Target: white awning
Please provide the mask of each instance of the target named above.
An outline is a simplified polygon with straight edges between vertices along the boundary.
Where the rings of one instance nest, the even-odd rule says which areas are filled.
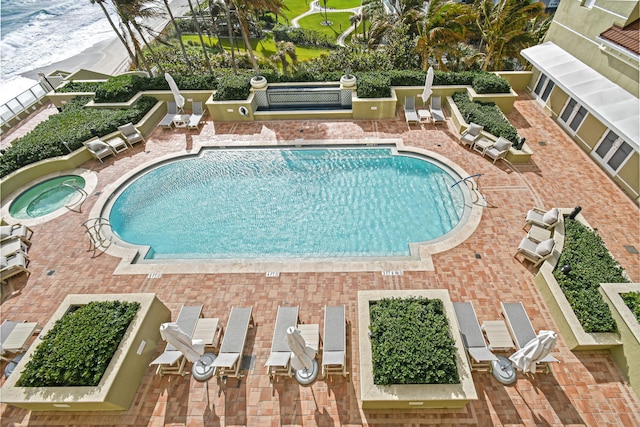
[[[588,110],[593,115],[638,151],[640,143],[640,100],[596,71],[580,61],[550,41],[546,43],[528,48],[521,51],[521,55],[553,81],[558,86]]]

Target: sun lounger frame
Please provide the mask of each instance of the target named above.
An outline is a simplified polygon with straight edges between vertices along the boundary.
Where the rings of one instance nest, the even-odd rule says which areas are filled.
[[[246,339],[249,327],[253,327],[254,323],[252,313],[252,307],[232,307],[222,340],[219,353],[213,364],[214,369],[213,373],[219,380],[231,376],[239,379]]]
[[[290,366],[290,360],[291,352],[287,340],[287,329],[291,326],[297,327],[299,320],[299,306],[279,306],[278,309],[274,329],[270,354],[266,363],[268,377],[273,380],[277,376],[293,376]]]
[[[497,356],[491,352],[487,344],[482,331],[474,308],[472,302],[453,302],[453,305],[463,343],[465,347],[467,356],[472,370],[492,372],[492,361],[498,361]]]
[[[345,305],[339,306],[325,306],[324,315],[323,349],[322,364],[322,376],[327,377],[328,375],[339,374],[345,377],[348,373],[346,367],[346,336],[347,326],[345,310]]]

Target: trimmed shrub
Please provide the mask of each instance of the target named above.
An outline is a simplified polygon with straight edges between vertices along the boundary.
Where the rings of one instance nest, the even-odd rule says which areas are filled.
[[[623,270],[617,261],[611,256],[599,235],[594,231],[576,221],[567,218],[565,222],[565,244],[557,265],[559,266],[570,265],[572,269],[567,273],[562,273],[558,267],[553,272],[554,276],[585,331],[589,333],[596,332],[616,332],[616,325],[609,308],[598,290],[601,283],[628,283]]]
[[[473,77],[472,86],[477,94],[498,93],[510,93],[511,87],[507,80],[493,73],[482,72],[484,73],[478,73]]]
[[[60,87],[54,90],[59,93],[69,93],[92,92],[96,92],[105,82],[81,82],[71,81]]]
[[[241,74],[235,75],[231,74],[221,78],[218,81],[218,86],[217,91],[212,98],[217,101],[240,100],[246,100],[250,93],[250,75],[246,74]]]
[[[141,90],[143,90],[147,85],[146,78],[136,75],[127,74],[113,77],[96,89],[95,100],[97,102],[126,102],[134,95]]]
[[[640,292],[629,292],[627,293],[621,293],[620,295],[625,304],[631,311],[634,315],[637,321],[640,323]]]
[[[456,92],[452,97],[458,109],[467,123],[473,122],[478,124],[484,126],[484,130],[498,137],[503,137],[510,141],[515,146],[519,139],[516,128],[508,121],[500,109],[493,103],[484,103],[471,101],[466,92]]]
[[[441,300],[414,297],[405,299],[387,298],[370,303],[370,329],[374,383],[378,385],[405,384],[452,384],[460,382],[457,369],[455,343],[451,335],[450,328]]]
[[[391,88],[389,76],[383,73],[378,73],[375,72],[371,73],[355,73],[358,80],[357,89],[357,94],[359,98],[385,98],[391,96]]]
[[[21,387],[97,386],[128,329],[141,304],[117,301],[90,302],[89,304],[71,310],[55,323],[52,329],[42,338],[16,385]]]
[[[4,177],[15,170],[32,163],[54,157],[69,154],[62,142],[66,142],[72,151],[82,147],[84,142],[94,136],[101,136],[117,131],[117,127],[129,122],[136,123],[158,102],[155,98],[147,97],[142,97],[128,109],[105,109],[85,108],[84,106],[90,99],[85,97],[79,97],[66,104],[62,112],[52,115],[45,121],[39,124],[30,132],[14,141],[11,146],[7,148],[5,154],[0,157],[0,177]]]
[[[274,41],[288,41],[292,42],[297,46],[314,46],[332,48],[330,47],[335,47],[335,43],[331,42],[326,35],[318,31],[301,28],[290,27],[282,25],[277,25],[273,30]]]

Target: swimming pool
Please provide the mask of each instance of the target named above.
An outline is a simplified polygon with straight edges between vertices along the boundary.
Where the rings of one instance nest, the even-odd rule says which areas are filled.
[[[306,149],[228,149],[204,150],[201,155],[181,158],[146,170],[127,183],[114,197],[107,214],[114,233],[126,243],[150,247],[146,259],[202,258],[211,259],[261,258],[393,257],[410,255],[409,244],[441,238],[459,223],[465,208],[464,186],[452,186],[460,177],[425,158],[397,154],[389,148],[348,148]]]

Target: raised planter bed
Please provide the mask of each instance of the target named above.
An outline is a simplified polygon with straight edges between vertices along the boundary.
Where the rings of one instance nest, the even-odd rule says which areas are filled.
[[[358,334],[360,358],[361,404],[363,409],[381,409],[402,408],[406,409],[429,408],[462,408],[469,402],[478,398],[471,374],[471,370],[466,357],[453,307],[447,290],[441,289],[434,290],[419,290],[397,291],[390,290],[372,291],[358,291]],[[374,384],[371,341],[369,335],[370,314],[369,310],[370,302],[380,300],[384,298],[407,298],[411,296],[442,300],[451,329],[451,335],[455,341],[456,351],[456,360],[460,384],[419,384],[382,386]]]
[[[640,292],[640,283],[607,283],[601,285],[599,290],[610,308],[614,319],[618,327],[619,338],[622,342],[622,346],[616,346],[611,349],[611,353],[614,361],[618,367],[623,373],[629,382],[636,395],[640,398],[640,359],[640,324],[621,298],[620,294],[631,292]]]
[[[126,410],[131,405],[143,376],[147,373],[149,364],[160,341],[159,326],[170,319],[170,311],[153,293],[145,294],[120,294],[68,295],[42,330],[41,335],[46,335],[56,322],[73,306],[83,305],[93,301],[107,301],[116,300],[140,303],[140,307],[110,363],[98,386],[92,387],[19,387],[15,385],[37,346],[38,341],[30,347],[0,390],[0,402],[10,405],[36,411],[89,411]]]
[[[553,273],[564,245],[564,221],[560,221],[555,227],[554,234],[556,241],[556,246],[552,257],[544,261],[534,279],[559,329],[570,350],[576,351],[587,350],[600,350],[611,349],[623,344],[616,333],[587,333],[583,328],[556,280]],[[588,227],[589,225],[581,213],[576,216],[576,220]],[[564,217],[569,215],[573,209],[564,207],[561,211]]]

